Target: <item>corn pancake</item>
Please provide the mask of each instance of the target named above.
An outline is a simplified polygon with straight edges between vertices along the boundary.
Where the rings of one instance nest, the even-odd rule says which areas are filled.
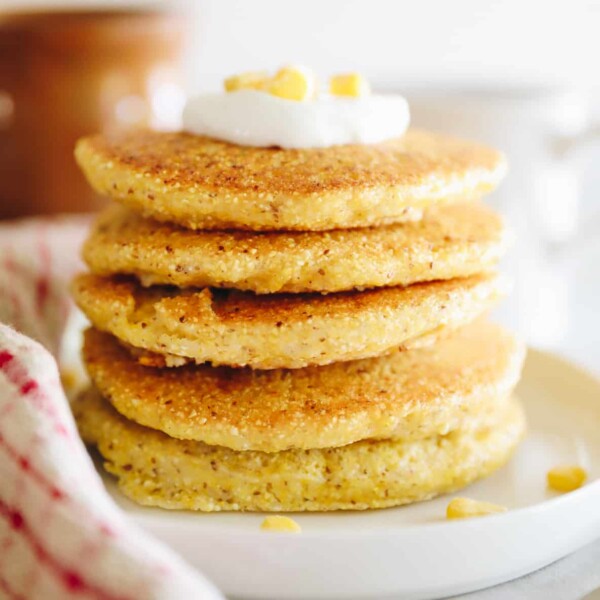
[[[163,364],[178,366],[188,359],[199,364],[209,362],[214,365],[247,366],[260,369],[295,368],[370,357],[387,353],[403,345],[411,346],[422,344],[424,338],[435,339],[435,334],[469,323],[494,305],[503,293],[503,281],[494,274],[479,275],[468,278],[354,292],[341,292],[333,294],[283,294],[258,296],[250,292],[205,288],[201,290],[157,286],[145,289],[134,278],[110,277],[82,274],[74,280],[73,291],[77,303],[97,329],[110,332],[126,344],[167,357]]]
[[[384,286],[407,285],[418,282],[468,276],[491,269],[506,249],[507,236],[501,217],[480,203],[465,203],[438,207],[427,210],[422,221],[379,227],[325,232],[268,232],[194,231],[144,218],[123,206],[111,205],[99,216],[84,247],[84,257],[92,272],[99,275],[133,274],[145,285],[175,285],[179,287],[221,287],[265,293],[286,292],[332,292]]]
[[[505,172],[505,160],[500,153],[484,146],[431,133],[413,130],[400,138],[373,145],[350,145],[316,149],[291,149],[247,147],[181,132],[175,133],[137,131],[110,136],[98,135],[81,139],[76,146],[75,156],[86,177],[95,190],[160,221],[174,222],[193,229],[306,230],[323,230],[369,226],[418,219],[423,209],[436,204],[476,199],[496,186]]]
[[[160,430],[175,438],[189,439],[239,450],[256,450],[276,452],[293,448],[307,449],[340,446],[368,438],[421,439],[462,427],[507,398],[518,381],[525,353],[524,346],[500,327],[482,321],[468,326],[428,348],[394,353],[384,357],[295,370],[273,370],[269,371],[191,366],[169,369],[142,366],[110,335],[91,329],[86,332],[83,356],[88,373],[101,394],[124,416],[145,426]]]
[[[121,416],[94,390],[90,390],[75,401],[73,408],[82,436],[86,442],[97,446],[104,459],[106,470],[117,476],[119,487],[125,495],[140,504],[165,508],[211,511],[309,511],[354,510],[390,507],[427,499],[459,489],[499,468],[507,461],[525,432],[525,420],[521,406],[514,400],[499,405],[492,421],[480,429],[454,432],[413,442],[391,441],[365,441],[338,448],[307,450],[290,450],[276,453],[240,452],[199,442],[176,440],[162,433],[134,424]]]

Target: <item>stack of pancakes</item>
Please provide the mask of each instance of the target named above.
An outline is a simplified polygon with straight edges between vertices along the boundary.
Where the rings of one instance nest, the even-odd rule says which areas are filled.
[[[490,148],[413,130],[402,138],[379,144],[299,150],[243,147],[183,133],[137,132],[110,138],[98,136],[80,140],[75,154],[93,188],[119,201],[98,217],[83,251],[91,273],[79,276],[73,286],[76,302],[94,325],[85,335],[84,359],[93,385],[73,405],[83,438],[97,447],[125,494],[139,503],[175,509],[289,511],[375,508],[404,504],[458,489],[504,465],[526,428],[521,407],[512,396],[524,358],[524,347],[508,333],[482,318],[501,296],[504,288],[493,268],[507,245],[502,219],[477,201],[497,184],[505,169],[502,157]]]

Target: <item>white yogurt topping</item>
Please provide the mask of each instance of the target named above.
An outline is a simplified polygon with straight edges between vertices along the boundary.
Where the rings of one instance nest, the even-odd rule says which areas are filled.
[[[403,135],[408,127],[410,118],[408,103],[401,95],[370,95],[356,98],[324,95],[308,101],[295,101],[280,98],[264,92],[252,90],[240,90],[233,92],[214,93],[199,95],[188,100],[183,113],[183,127],[188,132],[212,137],[241,145],[262,147],[275,146],[286,148],[313,148],[347,144],[364,144],[375,143]]]

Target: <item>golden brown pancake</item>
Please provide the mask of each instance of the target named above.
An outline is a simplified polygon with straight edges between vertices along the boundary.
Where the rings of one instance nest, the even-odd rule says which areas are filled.
[[[149,219],[119,205],[110,206],[99,216],[84,247],[84,257],[92,272],[99,275],[133,274],[145,285],[167,284],[182,287],[224,287],[263,293],[286,292],[332,292],[384,286],[407,285],[418,282],[464,277],[491,269],[505,250],[507,237],[502,218],[480,203],[463,203],[438,206],[428,210],[421,221],[379,227],[325,232],[270,232],[194,231]]]
[[[475,199],[494,188],[505,172],[505,160],[499,152],[481,145],[412,129],[403,137],[378,144],[337,146],[319,149],[291,149],[247,147],[184,133],[144,132],[136,131],[113,136],[99,135],[80,139],[74,155],[93,188],[148,216],[194,229],[313,230],[360,227],[407,221],[420,217],[422,209],[438,204]]]
[[[106,470],[117,476],[120,489],[131,499],[141,504],[165,508],[207,511],[303,511],[357,510],[388,507],[427,499],[443,493],[454,491],[494,471],[506,462],[524,433],[525,419],[520,405],[514,400],[499,405],[489,422],[480,428],[452,433],[411,442],[393,441],[365,441],[338,448],[287,451],[275,453],[241,452],[197,442],[172,439],[163,433],[139,426],[123,418],[103,400],[95,390],[90,390],[74,402],[73,408],[83,439],[97,447],[104,458]]]
[[[283,294],[258,296],[252,293],[206,288],[202,290],[159,287],[144,288],[134,278],[106,277],[84,274],[76,279],[73,286],[74,297],[78,305],[98,329],[109,332],[131,346],[166,356],[166,364],[180,365],[190,359],[198,363],[210,362],[214,365],[247,366],[260,369],[293,368],[364,358],[389,352],[403,345],[408,347],[432,341],[439,333],[471,322],[492,306],[504,291],[502,281],[495,274],[479,275],[468,278],[356,292],[343,292],[332,294]]]
[[[276,452],[292,448],[306,449],[339,446],[370,438],[420,439],[466,427],[509,396],[518,379],[525,353],[524,346],[497,325],[479,322],[462,329],[431,347],[392,354],[379,358],[294,370],[265,371],[197,366],[169,369],[140,366],[113,336],[91,329],[85,334],[84,363],[95,386],[124,416],[142,425],[161,430],[173,437],[194,440],[239,450],[256,450]]]

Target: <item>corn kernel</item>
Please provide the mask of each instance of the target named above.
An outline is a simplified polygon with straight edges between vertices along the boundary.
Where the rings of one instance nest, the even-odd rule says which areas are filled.
[[[62,385],[64,389],[67,393],[73,391],[77,384],[78,379],[77,375],[73,369],[62,369],[60,372],[60,378]]]
[[[587,479],[587,474],[585,470],[578,466],[559,466],[550,470],[547,475],[548,486],[552,489],[561,492],[570,492],[583,486]]]
[[[263,71],[256,71],[252,72],[247,72],[232,76],[224,80],[224,87],[227,92],[237,91],[245,89],[264,90],[268,87],[269,82],[269,78],[267,73]]]
[[[370,87],[368,82],[364,77],[357,73],[351,73],[349,74],[343,74],[332,76],[330,79],[330,94],[340,96],[358,97],[370,94]]]
[[[279,70],[269,83],[268,88],[269,93],[278,97],[290,100],[303,101],[313,97],[316,90],[316,80],[314,74],[308,68],[297,66],[287,66]]]
[[[479,501],[467,498],[455,498],[447,505],[447,519],[458,519],[476,517],[502,513],[507,511],[506,507],[486,502]]]
[[[265,518],[262,523],[260,529],[266,531],[286,532],[295,533],[300,533],[302,528],[291,518],[279,515],[273,515]]]

